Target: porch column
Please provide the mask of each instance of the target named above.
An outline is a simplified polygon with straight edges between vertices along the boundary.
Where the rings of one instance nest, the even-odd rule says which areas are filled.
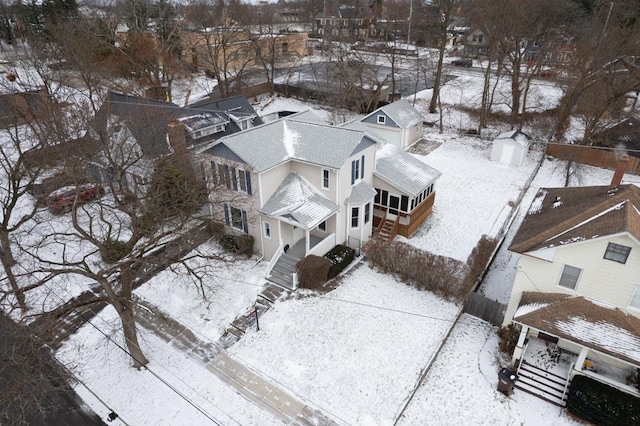
[[[512,356],[512,362],[515,362],[524,356],[524,350],[525,342],[529,328],[530,327],[526,325],[522,325],[522,327],[517,344]]]
[[[305,230],[306,235],[305,242],[305,257],[307,256],[310,250],[310,230],[308,229]]]
[[[586,359],[588,352],[588,348],[584,347],[582,347],[581,351],[576,361],[574,368],[577,371],[582,371],[584,363]]]
[[[279,218],[277,220],[278,226],[279,244],[279,246],[282,246],[284,242],[282,237],[281,222]]]

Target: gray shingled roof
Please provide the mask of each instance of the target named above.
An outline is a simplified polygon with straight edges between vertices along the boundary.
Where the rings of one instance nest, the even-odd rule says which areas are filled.
[[[421,113],[417,110],[407,101],[403,99],[399,100],[384,106],[373,112],[369,116],[376,114],[380,109],[402,128],[407,128],[425,120]]]
[[[313,228],[339,210],[338,206],[327,198],[305,179],[293,171],[284,180],[276,191],[259,211],[266,215],[276,217],[280,216],[291,217],[307,229]]]
[[[295,159],[335,169],[341,168],[357,149],[363,149],[362,141],[365,146],[374,145],[374,141],[368,141],[363,132],[314,123],[309,123],[286,118],[219,139],[219,142],[224,144],[258,172],[262,172],[291,159]]]
[[[374,175],[408,195],[415,196],[419,194],[436,180],[442,173],[431,167],[390,143],[380,145],[376,155],[376,168]]]
[[[349,196],[345,201],[346,204],[360,204],[370,202],[374,198],[376,194],[376,190],[364,181],[359,182],[359,183],[352,187],[352,190]]]

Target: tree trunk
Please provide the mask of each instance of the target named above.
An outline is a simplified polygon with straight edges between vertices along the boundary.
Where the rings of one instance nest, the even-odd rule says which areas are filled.
[[[436,72],[434,80],[433,92],[429,108],[429,113],[435,113],[437,107],[440,89],[444,56],[446,44],[446,36],[443,36],[440,41],[438,63],[437,62]]]
[[[133,359],[133,367],[139,369],[145,366],[148,362],[138,342],[136,323],[133,309],[134,305],[132,298],[133,283],[135,278],[135,272],[131,269],[132,263],[123,263],[120,268],[120,276],[121,294],[117,295],[111,285],[107,282],[103,282],[102,284],[110,299],[110,303],[114,306],[121,320],[126,345],[129,353]]]
[[[0,232],[0,261],[2,264],[4,269],[11,289],[14,293],[17,301],[22,313],[26,313],[28,309],[26,303],[24,293],[18,284],[15,276],[12,270],[12,268],[16,263],[12,253],[10,241],[6,232]]]
[[[11,245],[8,233],[6,229],[0,231],[0,251],[2,255],[6,261],[6,265],[13,266],[17,263],[16,262],[11,249]]]
[[[127,348],[129,353],[133,360],[133,367],[137,369],[144,367],[149,362],[140,347],[137,336],[137,331],[134,313],[133,310],[133,302],[124,298],[113,300],[112,304],[116,310],[120,318]]]
[[[12,270],[12,264],[7,261],[7,257],[6,253],[4,249],[0,249],[0,260],[4,268],[11,289],[15,295],[17,301],[22,313],[26,313],[28,309],[26,303],[24,293],[19,286],[16,278]]]

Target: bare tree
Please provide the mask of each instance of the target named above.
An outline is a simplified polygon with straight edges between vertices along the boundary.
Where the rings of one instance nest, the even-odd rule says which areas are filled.
[[[230,19],[228,6],[221,2],[217,2],[214,8],[204,3],[191,5],[187,10],[186,16],[189,23],[196,31],[187,36],[186,46],[191,52],[191,64],[208,72],[218,83],[218,89],[222,97],[227,97],[240,88],[243,82],[247,69],[253,62],[255,57],[254,46],[248,31],[238,26]]]
[[[632,10],[633,5],[622,2],[611,2],[595,7],[576,24],[576,43],[575,50],[566,69],[567,76],[565,92],[559,107],[558,119],[553,133],[555,138],[562,139],[572,113],[578,110],[586,117],[588,122],[583,140],[587,142],[591,134],[604,114],[608,112],[615,114],[615,106],[628,92],[640,89],[640,79],[637,46],[640,38],[638,29],[637,10]]]
[[[460,3],[460,0],[435,0],[431,2],[435,10],[435,19],[433,23],[435,35],[437,41],[438,55],[438,59],[436,63],[436,67],[433,86],[433,92],[429,107],[429,113],[435,113],[437,109],[437,104],[440,92],[440,88],[442,80],[444,57],[448,35],[456,10]]]

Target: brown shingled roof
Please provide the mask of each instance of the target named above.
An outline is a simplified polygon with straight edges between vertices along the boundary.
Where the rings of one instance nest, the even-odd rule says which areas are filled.
[[[544,332],[585,346],[610,355],[636,365],[640,365],[640,319],[613,306],[609,306],[583,297],[576,297],[551,293],[540,293],[524,292],[520,303],[514,315],[514,321],[527,325]]]
[[[608,186],[598,186],[563,188],[541,188],[513,240],[509,250],[519,253],[523,253],[627,231],[640,241],[640,188],[635,185],[621,185],[615,188]]]

